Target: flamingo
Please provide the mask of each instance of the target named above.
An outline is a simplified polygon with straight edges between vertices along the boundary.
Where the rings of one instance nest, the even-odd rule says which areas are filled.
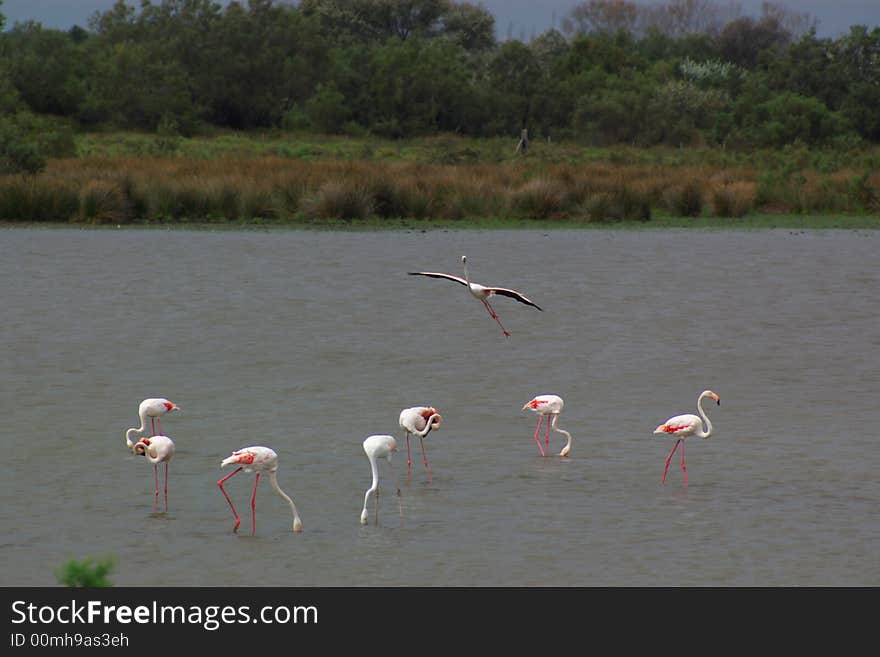
[[[423,459],[430,483],[431,473],[426,456],[423,439],[432,429],[437,429],[442,422],[442,418],[435,408],[418,406],[405,409],[399,415],[399,426],[406,431],[407,457],[407,475],[409,479],[411,468],[411,461],[409,437],[411,433],[419,437],[423,455]]]
[[[178,405],[164,398],[149,398],[144,400],[139,404],[138,413],[140,420],[140,427],[133,427],[127,430],[125,435],[127,447],[134,453],[135,445],[131,439],[131,433],[141,434],[145,431],[147,418],[150,418],[152,435],[156,435],[156,426],[158,422],[158,429],[160,434],[162,433],[161,424],[161,416],[168,413],[181,410]]]
[[[136,454],[144,457],[154,466],[155,484],[155,489],[153,513],[157,512],[159,492],[158,469],[159,463],[165,463],[165,483],[164,487],[165,507],[165,512],[168,513],[168,474],[169,464],[175,453],[175,444],[169,437],[162,435],[155,435],[149,438],[141,438],[133,447],[132,451]]]
[[[462,256],[461,260],[464,270],[465,279],[445,273],[431,272],[409,272],[409,275],[419,275],[437,278],[443,278],[457,282],[467,287],[472,296],[481,301],[493,319],[498,323],[506,337],[511,336],[501,323],[497,314],[487,299],[494,295],[503,295],[511,298],[542,311],[542,309],[519,292],[513,289],[491,286],[484,286],[470,281],[468,272],[466,256]]]
[[[378,525],[378,501],[379,496],[378,485],[379,481],[377,459],[386,458],[390,464],[392,460],[392,453],[398,450],[395,438],[389,435],[371,435],[364,440],[363,445],[364,450],[370,462],[372,477],[372,484],[365,494],[364,505],[360,519],[361,524],[367,524],[368,520],[367,506],[370,494],[374,492],[376,521]]]
[[[539,434],[542,422],[545,416],[552,415],[552,427],[554,431],[564,434],[567,438],[567,443],[558,455],[565,457],[568,456],[572,441],[572,435],[567,431],[557,427],[557,422],[564,405],[563,399],[556,395],[539,395],[534,398],[523,406],[522,410],[530,409],[537,414],[539,418],[534,438],[538,446],[542,456],[546,455],[540,443]],[[549,434],[551,427],[551,421],[548,417],[547,427],[545,437],[545,443],[549,453]]]
[[[277,453],[270,448],[262,446],[243,447],[221,462],[221,468],[231,464],[239,464],[239,467],[228,475],[220,479],[217,484],[232,509],[235,520],[233,531],[237,532],[240,523],[240,519],[231,500],[223,487],[224,482],[242,470],[246,472],[255,472],[255,478],[253,492],[251,499],[252,519],[252,535],[255,534],[255,499],[259,480],[261,472],[268,472],[271,485],[280,497],[286,500],[291,509],[293,518],[293,532],[302,532],[302,523],[293,500],[279,487],[276,476],[277,466]]]
[[[661,483],[665,483],[667,473],[671,459],[680,443],[681,445],[681,467],[684,477],[685,485],[688,485],[685,461],[685,450],[684,439],[689,436],[694,435],[701,438],[709,438],[713,432],[713,426],[702,407],[702,399],[711,398],[720,406],[720,397],[711,390],[705,390],[698,396],[697,405],[701,417],[691,414],[685,414],[672,417],[655,429],[653,434],[671,434],[677,437],[674,446],[666,459],[664,471]],[[702,429],[704,420],[707,429]]]

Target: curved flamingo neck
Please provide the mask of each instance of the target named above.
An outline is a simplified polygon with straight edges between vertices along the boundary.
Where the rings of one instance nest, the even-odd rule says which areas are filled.
[[[554,413],[551,425],[553,430],[560,433],[564,434],[567,438],[567,443],[561,452],[562,455],[566,455],[570,450],[572,439],[571,434],[567,431],[558,427],[557,422],[559,417],[559,413]]]
[[[299,516],[295,505],[293,501],[280,487],[277,482],[276,472],[274,470],[269,472],[270,483],[277,494],[287,501],[291,509],[293,517],[293,531],[300,531],[302,526],[301,520]]]
[[[703,438],[707,438],[713,433],[713,426],[702,406],[702,401],[709,395],[701,395],[698,399],[697,405],[699,413],[705,423],[706,427],[705,431],[701,431],[696,433],[697,436]]]
[[[412,433],[417,436],[421,438],[425,437],[430,432],[435,418],[439,417],[439,414],[435,413],[428,418],[427,419],[425,428],[421,431],[413,431]]]
[[[371,468],[372,477],[372,481],[370,489],[369,488],[368,493],[377,490],[379,481],[377,460],[375,455],[370,455],[369,459]],[[365,504],[366,506],[366,499]]]
[[[372,483],[369,489],[365,492],[364,505],[361,516],[361,523],[366,525],[368,518],[368,514],[367,507],[370,494],[374,492],[378,489],[378,467],[376,458],[374,454],[368,454],[368,456],[370,463],[372,475]]]
[[[131,440],[131,433],[143,434],[145,428],[143,422],[141,427],[137,428],[133,427],[127,430],[125,435],[127,447],[132,451],[134,451],[135,444]]]

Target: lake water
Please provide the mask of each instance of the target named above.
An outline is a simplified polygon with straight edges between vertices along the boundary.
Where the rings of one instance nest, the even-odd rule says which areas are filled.
[[[3,585],[56,585],[54,570],[66,559],[108,555],[117,559],[111,579],[117,585],[399,586],[404,585],[701,585],[880,585],[880,319],[878,309],[880,232],[773,230],[500,230],[354,232],[23,229],[1,229],[3,445],[0,569]],[[124,431],[137,423],[137,404],[152,396],[168,397],[183,408],[161,423],[178,447],[170,468],[170,512],[153,514],[153,467],[124,447]],[[251,538],[249,501],[254,475],[239,473],[225,484],[242,518],[241,535],[232,534],[232,515],[217,486],[221,459],[245,445],[268,445],[279,453],[278,481],[299,507],[305,531],[293,534],[289,509],[262,477],[257,500],[257,534]],[[716,434],[687,440],[688,488],[675,456],[665,486],[659,482],[672,440],[651,431],[671,415],[696,412],[696,397],[707,387],[720,394],[722,405],[706,404]],[[544,392],[566,400],[559,424],[574,435],[570,458],[540,457],[533,439],[536,419],[522,404]],[[542,307],[544,313],[500,296],[493,300],[509,339],[462,285],[405,274],[424,269],[461,275],[460,255],[467,254],[474,281],[516,288]],[[433,405],[443,414],[443,426],[425,440],[434,480],[428,484],[416,438],[409,482],[398,413],[413,405]],[[395,434],[401,447],[392,464],[380,462],[380,524],[358,524],[371,471],[361,441],[375,432]],[[565,438],[551,433],[551,453],[558,453]]]

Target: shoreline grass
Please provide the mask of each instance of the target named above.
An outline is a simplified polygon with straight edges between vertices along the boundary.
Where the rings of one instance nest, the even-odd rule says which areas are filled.
[[[648,222],[635,221],[601,222],[518,220],[499,218],[472,218],[455,221],[403,219],[328,220],[310,223],[255,220],[243,220],[227,222],[163,222],[112,224],[94,224],[59,222],[38,222],[0,221],[0,229],[97,230],[191,231],[195,232],[278,231],[335,231],[360,232],[396,231],[401,232],[524,230],[549,232],[570,230],[643,231],[674,229],[716,231],[742,231],[776,229],[811,231],[844,230],[880,230],[880,217],[865,215],[771,215],[763,214],[734,219],[715,217],[661,217]]]
[[[515,157],[505,141],[442,136],[397,142],[312,136],[300,144],[296,135],[226,135],[176,140],[124,133],[80,136],[78,157],[52,159],[40,175],[0,175],[0,222],[55,222],[90,225],[249,224],[381,228],[427,222],[432,228],[465,224],[493,227],[566,227],[621,225],[639,221],[658,227],[711,227],[715,225],[877,227],[880,222],[880,148],[846,154],[790,149],[757,155],[697,149],[588,148],[572,144],[537,144],[526,157]],[[283,150],[298,142],[300,151]]]

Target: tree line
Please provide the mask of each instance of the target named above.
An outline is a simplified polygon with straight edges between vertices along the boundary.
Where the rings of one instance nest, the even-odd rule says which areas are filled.
[[[880,27],[853,26],[839,38],[820,38],[810,17],[767,2],[758,18],[738,14],[734,7],[705,0],[674,0],[645,7],[623,0],[590,0],[575,7],[559,26],[527,40],[496,40],[494,17],[479,4],[449,0],[302,0],[297,3],[257,0],[221,4],[212,0],[118,0],[110,10],[93,15],[86,26],[57,31],[32,21],[0,27],[0,152],[10,153],[15,135],[30,134],[36,151],[52,154],[70,147],[63,130],[110,128],[190,135],[213,129],[284,129],[401,138],[444,132],[475,136],[518,135],[527,126],[532,137],[604,145],[713,145],[728,148],[780,147],[797,142],[810,146],[851,146],[880,139]],[[20,161],[37,155],[18,151]]]

